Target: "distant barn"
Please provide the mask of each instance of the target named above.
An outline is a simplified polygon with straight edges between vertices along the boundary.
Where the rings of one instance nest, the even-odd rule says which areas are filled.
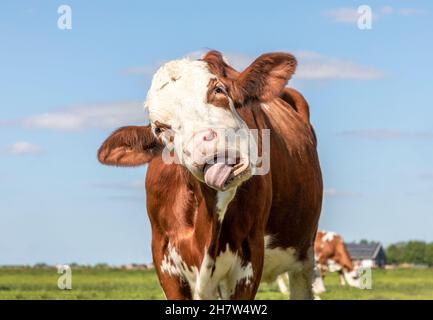
[[[376,242],[372,242],[370,243],[346,243],[347,249],[355,265],[358,265],[364,267],[384,267],[386,263],[386,256],[385,251],[383,247],[380,243]]]

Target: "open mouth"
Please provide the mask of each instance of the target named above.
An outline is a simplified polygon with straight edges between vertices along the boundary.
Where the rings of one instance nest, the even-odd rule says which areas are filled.
[[[216,159],[211,163],[206,164],[203,168],[204,178],[206,184],[218,190],[222,191],[226,190],[236,182],[240,181],[243,177],[247,175],[248,170],[249,166],[249,162],[245,159],[236,158],[236,161],[224,161],[224,159]],[[233,164],[226,163],[228,162],[233,162]]]

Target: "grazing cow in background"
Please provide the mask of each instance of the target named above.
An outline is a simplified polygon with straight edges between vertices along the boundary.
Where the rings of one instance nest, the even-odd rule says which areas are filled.
[[[314,248],[316,266],[315,271],[315,279],[313,285],[313,290],[316,295],[325,292],[324,280],[326,271],[339,273],[340,283],[343,287],[347,282],[350,286],[359,287],[359,282],[357,278],[357,273],[354,267],[350,256],[343,241],[342,237],[334,232],[321,231],[319,230],[316,236]],[[277,278],[277,283],[281,292],[287,294],[288,292],[285,275],[282,275]]]
[[[147,208],[152,228],[152,252],[156,271],[167,299],[254,299],[261,279],[273,282],[279,274],[289,272],[291,297],[295,299],[311,299],[314,262],[314,240],[321,208],[322,196],[322,179],[316,148],[316,138],[310,122],[308,104],[299,92],[284,87],[295,71],[297,61],[290,53],[272,53],[262,55],[243,71],[238,72],[228,65],[219,52],[211,50],[200,60],[182,59],[166,63],[154,75],[145,105],[149,113],[150,125],[124,127],[117,130],[103,143],[98,152],[98,160],[105,164],[119,166],[136,166],[148,163],[146,182]],[[241,135],[227,146],[227,132],[256,130],[258,136]],[[269,170],[261,170],[269,158]]]
[[[317,267],[316,278],[314,282],[313,289],[316,295],[325,291],[325,287],[323,282],[326,272],[327,271],[339,273],[340,280],[340,284],[344,286],[347,282],[350,286],[359,287],[359,282],[357,278],[357,273],[353,265],[352,260],[348,252],[341,236],[333,232],[322,231],[318,231],[316,237],[314,248]]]

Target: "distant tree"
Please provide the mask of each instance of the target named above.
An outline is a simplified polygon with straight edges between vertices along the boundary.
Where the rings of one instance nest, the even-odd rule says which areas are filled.
[[[421,264],[425,263],[425,261],[426,243],[422,241],[409,241],[406,246],[404,254],[404,260],[407,262],[417,264]]]
[[[429,266],[433,266],[433,242],[427,244],[425,250],[425,263],[429,265]]]
[[[369,244],[369,241],[365,239],[362,239],[362,241],[361,239],[359,243],[362,244]]]
[[[395,264],[399,264],[405,262],[404,259],[404,255],[406,244],[404,243],[399,243],[395,244],[391,244],[386,250],[386,252],[388,263]]]
[[[37,262],[34,266],[34,268],[46,268],[49,266],[45,263],[39,262],[38,264]]]
[[[424,264],[433,265],[433,243],[428,244],[423,241],[409,241],[407,242],[402,242],[390,245],[386,250],[387,258],[390,263],[398,264],[403,263]]]

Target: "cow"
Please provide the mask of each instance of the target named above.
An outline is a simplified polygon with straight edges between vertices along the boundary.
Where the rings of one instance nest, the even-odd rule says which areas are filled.
[[[343,238],[338,234],[334,232],[318,230],[314,246],[316,263],[317,265],[316,278],[313,285],[314,294],[319,294],[326,291],[323,281],[325,277],[326,271],[334,272],[338,272],[340,280],[340,284],[343,286],[347,283],[353,287],[359,287],[359,280],[351,258],[344,243]]]
[[[346,282],[353,287],[359,287],[359,282],[356,269],[353,264],[350,256],[348,252],[341,236],[334,232],[319,230],[316,235],[314,247],[315,259],[316,264],[315,271],[315,279],[313,285],[313,291],[318,299],[318,295],[326,291],[324,284],[324,279],[327,271],[332,272],[338,272],[341,286],[345,286]],[[285,275],[280,275],[277,279],[277,283],[280,290],[283,294],[288,294],[287,284],[287,274]]]
[[[285,86],[296,70],[297,60],[292,54],[280,52],[263,54],[240,72],[231,67],[219,51],[209,51],[200,60],[183,59],[166,62],[154,75],[145,103],[150,125],[123,127],[113,132],[103,143],[98,152],[98,159],[102,164],[127,167],[148,164],[145,183],[148,215],[151,223],[153,260],[158,278],[167,299],[254,299],[261,280],[274,281],[278,275],[289,271],[292,299],[311,299],[314,262],[314,239],[321,210],[323,186],[319,161],[316,149],[316,136],[309,120],[309,107],[303,96],[294,89]],[[240,135],[230,144],[226,132],[257,132]]]

